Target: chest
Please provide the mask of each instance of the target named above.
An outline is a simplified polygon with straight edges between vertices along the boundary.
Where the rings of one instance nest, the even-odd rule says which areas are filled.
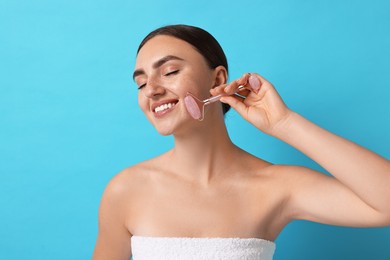
[[[253,185],[241,187],[232,185],[222,186],[215,189],[197,189],[191,186],[181,185],[182,186],[160,187],[155,187],[151,190],[137,194],[137,198],[133,202],[132,210],[129,214],[129,230],[134,234],[157,236],[196,237],[258,237],[269,232],[270,222],[275,222],[277,213],[282,201],[282,197],[273,195],[265,189],[262,189]]]

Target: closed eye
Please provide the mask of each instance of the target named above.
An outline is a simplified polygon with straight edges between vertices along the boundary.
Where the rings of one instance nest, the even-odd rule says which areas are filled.
[[[177,74],[179,71],[180,70],[176,70],[169,72],[164,75],[164,76],[168,76]]]
[[[170,72],[169,72],[163,75],[165,76],[169,76],[177,74],[179,71],[180,70],[174,70]],[[146,83],[138,86],[138,90],[139,90],[146,86]]]
[[[146,86],[146,84],[141,84],[143,85],[138,86],[138,90],[139,90]]]

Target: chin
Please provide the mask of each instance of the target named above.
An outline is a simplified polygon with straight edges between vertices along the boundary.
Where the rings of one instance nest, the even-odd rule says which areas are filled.
[[[163,136],[167,136],[172,135],[179,134],[179,135],[191,129],[192,125],[190,124],[194,122],[194,120],[193,119],[189,117],[189,115],[186,117],[184,117],[168,118],[164,120],[160,120],[153,118],[149,118],[150,121],[158,133]]]
[[[166,122],[167,123],[160,123],[154,124],[154,126],[158,133],[163,136],[168,136],[174,134],[177,127],[176,124],[175,124],[171,122],[170,123]]]
[[[183,126],[185,130],[186,129],[185,125],[188,125],[187,119],[182,117],[183,116],[178,116],[174,117],[169,117],[162,119],[157,119],[152,117],[150,118],[149,119],[152,124],[158,133],[163,136],[167,136],[176,134],[183,131]]]
[[[168,130],[161,130],[157,129],[158,133],[163,136],[168,136],[173,134],[173,132]]]
[[[171,122],[168,124],[155,124],[154,126],[158,133],[163,136],[176,135],[183,135],[181,134],[192,132],[190,131],[192,126],[188,124],[183,123],[183,124],[178,123],[180,122]]]

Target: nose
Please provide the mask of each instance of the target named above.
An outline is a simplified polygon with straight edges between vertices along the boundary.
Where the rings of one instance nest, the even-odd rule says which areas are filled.
[[[152,79],[148,80],[146,87],[145,85],[145,89],[144,93],[146,97],[150,98],[154,98],[164,94],[166,90],[165,89],[162,85]]]

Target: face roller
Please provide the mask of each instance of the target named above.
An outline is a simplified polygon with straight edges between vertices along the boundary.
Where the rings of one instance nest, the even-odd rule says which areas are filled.
[[[205,106],[220,100],[221,97],[227,95],[223,94],[217,95],[204,100],[200,100],[194,96],[194,95],[189,92],[187,92],[187,94],[185,98],[184,97],[184,102],[188,112],[193,118],[198,120],[201,121],[204,119]],[[246,88],[242,85],[240,86],[239,86],[235,94],[239,96],[238,92]]]

